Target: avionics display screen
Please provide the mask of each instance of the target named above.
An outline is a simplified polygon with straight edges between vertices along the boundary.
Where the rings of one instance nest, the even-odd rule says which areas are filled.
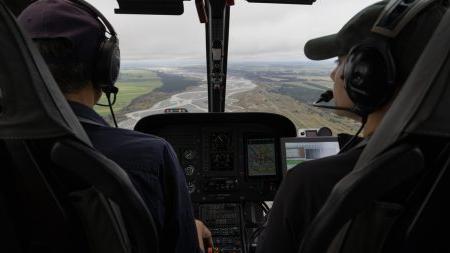
[[[337,138],[331,137],[314,137],[310,138],[300,137],[298,138],[282,138],[282,149],[284,146],[285,149],[283,153],[284,167],[287,171],[288,170],[305,161],[317,159],[337,154],[340,150]]]
[[[262,139],[247,139],[247,162],[248,176],[252,177],[255,176],[276,176],[276,163],[275,146],[274,139],[260,138]]]

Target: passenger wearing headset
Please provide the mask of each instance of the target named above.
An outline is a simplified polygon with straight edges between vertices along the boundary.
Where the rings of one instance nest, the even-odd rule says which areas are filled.
[[[336,34],[310,40],[305,46],[305,55],[312,60],[321,60],[338,57],[337,65],[330,75],[334,83],[334,90],[323,95],[322,100],[331,100],[334,94],[336,106],[321,106],[334,110],[338,115],[361,120],[365,141],[374,133],[388,110],[394,98],[409,75],[427,43],[448,7],[448,0],[395,0],[378,2],[366,8],[356,15]],[[297,252],[308,226],[323,205],[335,184],[353,169],[367,141],[357,142],[355,137],[338,155],[302,163],[289,171],[278,191],[263,231],[258,240],[257,253],[284,252]]]
[[[120,64],[119,41],[113,28],[106,18],[97,10],[86,2],[79,0],[40,0],[27,7],[18,18],[18,22],[37,44],[55,79],[91,140],[95,148],[122,167],[127,173],[152,214],[159,234],[160,248],[161,252],[198,252],[204,247],[203,240],[212,245],[211,234],[201,221],[194,221],[193,213],[184,173],[170,144],[161,138],[128,130],[110,127],[93,109],[104,91],[111,107],[111,95],[115,95],[118,90],[114,85],[119,72]]]

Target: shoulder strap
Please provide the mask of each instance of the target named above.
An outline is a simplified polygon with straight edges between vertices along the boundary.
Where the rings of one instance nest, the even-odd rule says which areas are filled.
[[[352,149],[356,149],[364,147],[368,144],[369,140],[369,138],[364,138],[363,140],[358,143],[358,144],[351,148]]]
[[[102,124],[97,122],[83,117],[77,116],[78,119],[81,123],[93,125],[100,126],[104,127],[105,125]]]

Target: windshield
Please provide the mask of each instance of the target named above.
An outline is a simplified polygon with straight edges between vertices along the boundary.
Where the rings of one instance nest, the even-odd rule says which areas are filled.
[[[330,73],[335,66],[334,59],[323,61],[310,61],[303,55],[303,47],[307,40],[336,32],[357,12],[374,1],[348,0],[350,1],[317,1],[313,6],[261,4],[238,1],[231,8],[228,68],[226,95],[226,112],[266,112],[284,115],[292,121],[300,131],[328,127],[336,134],[341,132],[354,133],[359,126],[358,122],[334,115],[331,111],[317,108],[311,106],[325,90],[332,89],[333,83],[330,78]],[[174,112],[208,112],[205,52],[205,38],[204,25],[199,23],[194,2],[185,2],[185,13],[181,16],[113,15],[111,1],[101,0],[92,0],[93,4],[105,13],[118,32],[121,43],[122,67],[117,85],[120,90],[114,108],[120,127],[132,129],[139,119],[152,114]],[[110,122],[109,108],[97,106],[95,109]]]

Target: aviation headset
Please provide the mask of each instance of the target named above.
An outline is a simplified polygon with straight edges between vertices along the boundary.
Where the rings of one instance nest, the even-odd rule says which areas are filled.
[[[393,96],[397,88],[396,83],[396,66],[389,45],[389,39],[395,38],[400,32],[420,11],[424,9],[437,0],[393,0],[388,4],[375,23],[371,31],[380,36],[363,42],[353,47],[349,52],[343,73],[343,78],[345,81],[345,88],[349,97],[355,105],[351,110],[361,116],[365,117],[388,102]]]
[[[93,83],[103,91],[108,97],[112,94],[116,95],[118,92],[118,88],[114,86],[119,74],[120,66],[120,56],[119,41],[116,33],[113,27],[103,14],[90,4],[83,0],[67,0],[90,14],[99,22],[101,26],[105,28],[105,33],[109,33],[110,37],[105,36],[100,43],[97,53],[96,60],[94,64],[94,71],[92,77]]]

